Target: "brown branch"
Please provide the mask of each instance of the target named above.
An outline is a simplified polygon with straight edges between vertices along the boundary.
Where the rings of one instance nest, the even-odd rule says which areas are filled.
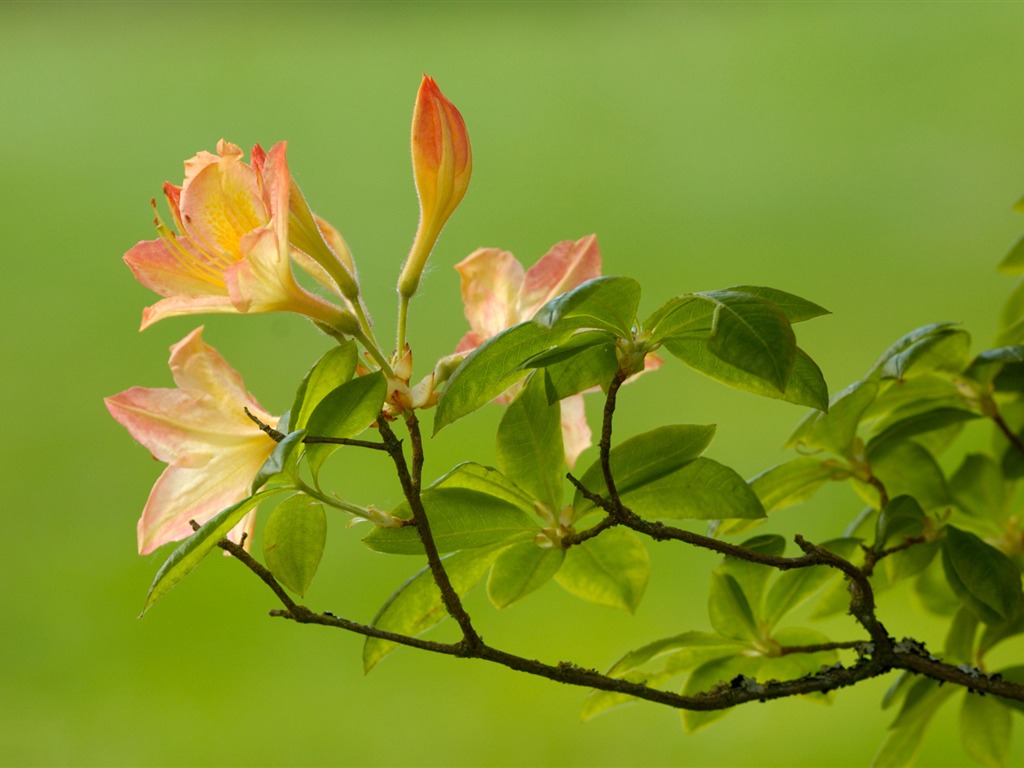
[[[993,421],[1013,447],[1020,453],[1024,455],[1024,442],[1009,426],[1005,421],[1000,413],[996,412],[991,417]]]

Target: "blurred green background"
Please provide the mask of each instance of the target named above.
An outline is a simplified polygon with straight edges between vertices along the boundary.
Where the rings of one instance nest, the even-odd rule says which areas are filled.
[[[687,737],[673,711],[642,704],[580,724],[583,692],[479,664],[401,650],[364,678],[358,637],[266,618],[273,596],[235,563],[216,556],[138,621],[144,594],[163,556],[137,556],[134,523],[160,467],[107,416],[101,398],[133,385],[169,386],[166,349],[199,323],[268,410],[283,411],[306,367],[328,346],[302,319],[290,316],[178,318],[137,334],[141,309],[155,298],[133,280],[119,258],[136,240],[153,238],[149,202],[165,179],[180,183],[183,159],[225,137],[245,147],[288,139],[290,165],[307,199],[349,239],[383,338],[393,333],[394,282],[418,217],[408,158],[409,119],[421,72],[431,73],[466,117],[475,152],[474,184],[441,240],[412,313],[411,339],[422,371],[465,331],[453,264],[478,246],[503,246],[529,264],[556,241],[598,232],[608,274],[630,274],[643,282],[646,312],[673,294],[745,283],[772,285],[814,299],[835,313],[797,330],[835,391],[860,374],[897,335],[929,321],[962,320],[982,345],[991,340],[1009,283],[993,269],[1024,223],[1009,207],[1024,191],[1024,7],[1017,3],[452,3],[300,3],[3,3],[0,8],[0,204],[5,262],[2,314],[5,494],[0,704],[0,763],[7,765],[726,766],[867,765],[893,714],[877,709],[889,679],[840,693],[831,709],[797,700],[742,708],[707,730]],[[653,549],[652,585],[635,618],[577,602],[553,585],[499,614],[477,590],[468,602],[487,640],[530,655],[605,668],[628,648],[689,628],[706,628],[707,572],[716,558],[666,546]],[[780,448],[801,409],[724,390],[670,363],[623,394],[620,436],[669,421],[719,424],[711,454],[750,476],[785,457]],[[419,563],[369,553],[339,519],[307,603],[363,621]],[[491,461],[495,407],[451,426],[429,447],[429,477],[468,457]],[[389,503],[398,495],[378,457],[343,454],[331,479],[353,501]],[[771,530],[834,536],[860,505],[839,490],[802,509],[781,514]],[[963,765],[953,706],[933,725],[922,765]],[[940,643],[933,621],[916,619],[900,593],[883,601],[890,630]],[[842,640],[856,632],[846,620],[829,625]],[[1024,739],[1017,738],[1012,759],[1024,765]]]

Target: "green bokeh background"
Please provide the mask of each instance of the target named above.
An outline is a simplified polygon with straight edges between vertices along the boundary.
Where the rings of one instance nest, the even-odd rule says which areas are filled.
[[[413,310],[411,337],[421,367],[452,348],[464,330],[453,264],[479,245],[501,246],[530,263],[556,241],[598,232],[608,274],[631,274],[645,285],[644,311],[677,293],[748,283],[774,285],[818,301],[835,313],[798,330],[835,391],[860,374],[896,335],[929,321],[962,320],[982,345],[991,340],[1009,283],[992,269],[1023,224],[1008,208],[1024,189],[1024,9],[1019,3],[579,3],[173,4],[0,4],[0,194],[5,272],[2,302],[4,541],[0,566],[5,594],[0,642],[0,765],[262,765],[866,766],[893,714],[877,710],[888,679],[840,693],[831,709],[797,700],[742,708],[707,730],[687,737],[673,711],[642,704],[580,724],[582,692],[476,663],[400,651],[364,678],[358,637],[266,618],[273,597],[235,562],[214,557],[141,620],[135,619],[161,558],[135,554],[134,522],[160,467],[107,416],[101,398],[133,385],[167,386],[166,349],[199,323],[270,411],[286,409],[298,378],[328,344],[298,317],[179,317],[137,334],[140,311],[154,296],[134,282],[119,257],[132,243],[153,237],[148,203],[165,179],[180,182],[182,160],[225,137],[245,147],[288,139],[290,165],[308,200],[349,239],[382,336],[391,335],[395,278],[418,216],[408,159],[408,124],[421,71],[430,73],[463,112],[472,135],[476,167],[470,193],[443,235]],[[497,613],[478,590],[467,602],[487,639],[531,655],[606,668],[623,650],[687,628],[706,628],[707,554],[653,547],[653,581],[635,617],[579,603],[551,585],[524,603]],[[670,363],[623,394],[620,435],[669,421],[719,424],[711,454],[749,476],[784,458],[780,446],[801,410],[722,389]],[[338,519],[309,604],[365,621],[418,562],[372,555]],[[453,425],[429,446],[429,477],[470,456],[489,462],[496,407]],[[345,454],[332,472],[334,486],[353,501],[390,503],[397,494],[378,457]],[[803,510],[782,513],[773,530],[833,536],[859,506],[839,490]],[[953,706],[933,726],[922,765],[963,765]],[[883,600],[891,632],[940,641],[934,622],[913,618],[905,594]],[[1024,765],[1024,739],[1017,738],[1012,759]],[[835,621],[836,636],[852,636],[849,622]]]

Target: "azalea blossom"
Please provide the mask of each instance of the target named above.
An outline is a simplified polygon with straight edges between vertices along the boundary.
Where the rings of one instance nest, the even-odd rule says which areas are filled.
[[[203,342],[200,327],[172,347],[169,364],[177,389],[134,387],[104,400],[111,415],[158,460],[169,464],[154,485],[138,523],[138,546],[140,554],[147,554],[167,543],[188,537],[193,531],[190,520],[203,524],[224,509],[247,497],[254,477],[276,445],[245,413],[245,407],[265,425],[276,426],[280,419],[267,413],[246,390],[241,377],[214,349]],[[251,539],[255,515],[251,511],[228,535],[237,543],[246,532],[246,546]]]
[[[455,266],[461,277],[461,289],[465,315],[470,324],[470,330],[457,345],[456,353],[466,354],[507,328],[530,319],[547,301],[601,275],[601,258],[596,236],[589,235],[577,241],[565,241],[556,244],[528,270],[509,252],[494,248],[479,249]],[[592,434],[586,419],[583,397],[581,392],[561,400],[561,421],[566,462],[571,469],[581,452],[592,444]],[[645,360],[648,370],[660,366],[660,360],[649,354]],[[500,401],[509,402],[519,389],[515,388],[500,397]]]
[[[426,261],[443,226],[462,200],[468,187],[472,170],[472,152],[464,120],[456,108],[441,92],[433,78],[424,75],[417,96],[412,123],[411,142],[414,178],[421,207],[420,219],[413,245],[399,280],[399,294],[408,297],[415,293]]]
[[[356,324],[352,312],[305,290],[297,283],[292,270],[293,260],[333,293],[354,296],[357,290],[351,258],[338,232],[321,219],[314,217],[291,179],[282,141],[265,153],[258,145],[252,151],[252,165],[243,162],[241,148],[221,139],[214,154],[203,151],[185,162],[185,179],[180,187],[166,182],[163,188],[177,234],[156,217],[158,239],[136,243],[123,257],[139,281],[165,298],[143,311],[142,329],[166,317],[209,312],[228,313],[297,312],[346,333]]]

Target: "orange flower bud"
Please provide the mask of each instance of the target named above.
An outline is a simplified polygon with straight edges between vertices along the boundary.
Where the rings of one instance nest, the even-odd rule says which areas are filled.
[[[415,293],[426,260],[444,224],[461,201],[468,187],[472,168],[472,153],[464,121],[457,109],[441,92],[436,83],[431,77],[424,75],[417,97],[412,124],[412,147],[413,169],[421,210],[419,225],[411,251],[399,281],[399,294],[409,297]]]

